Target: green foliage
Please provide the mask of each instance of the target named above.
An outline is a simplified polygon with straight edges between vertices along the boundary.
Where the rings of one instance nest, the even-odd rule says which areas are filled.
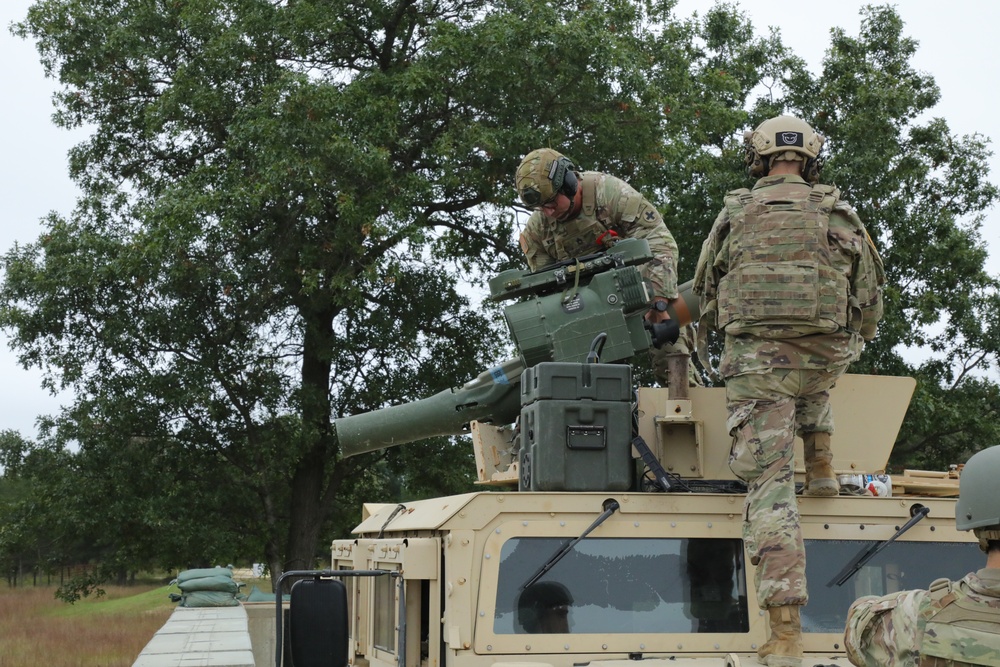
[[[78,618],[95,617],[99,618],[115,614],[126,614],[134,616],[154,614],[165,611],[169,614],[175,607],[168,594],[178,591],[175,586],[164,585],[137,593],[134,588],[106,590],[104,595],[82,598],[72,605],[63,605],[45,615],[57,618]]]
[[[74,212],[47,218],[41,238],[5,254],[0,317],[24,363],[45,369],[49,386],[72,389],[76,398],[34,444],[0,436],[0,461],[8,471],[2,551],[40,547],[57,563],[78,553],[120,569],[266,559],[272,573],[313,566],[330,534],[346,535],[363,500],[398,501],[472,490],[473,464],[467,446],[449,439],[342,460],[332,419],[427,395],[462,383],[509,353],[492,305],[479,309],[472,295],[486,276],[521,263],[511,174],[523,153],[540,146],[556,146],[584,168],[615,172],[657,202],[681,249],[681,278],[689,275],[725,192],[743,185],[741,132],[783,109],[801,113],[829,138],[828,172],[869,225],[890,271],[886,325],[856,370],[918,375],[919,393],[900,440],[904,455],[931,464],[934,450],[952,456],[995,438],[995,383],[981,372],[997,353],[996,284],[983,270],[985,251],[977,226],[998,192],[986,179],[987,142],[980,136],[952,138],[944,119],[921,120],[939,96],[932,79],[909,65],[915,47],[892,9],[867,9],[857,39],[836,30],[821,76],[815,79],[775,35],[760,39],[741,13],[721,4],[698,19],[677,19],[671,2],[649,5],[623,0],[588,0],[567,6],[517,0],[430,3],[311,0],[277,3],[262,0],[41,0],[14,31],[36,41],[46,71],[61,82],[55,120],[93,132],[71,155],[70,171],[84,193]],[[914,368],[904,360],[902,346],[927,346],[936,357]],[[12,483],[30,478],[37,484],[27,492]]]
[[[100,586],[106,579],[104,573],[98,572],[93,572],[73,577],[67,582],[59,586],[55,592],[55,598],[69,604],[73,604],[92,595],[97,599],[104,597],[107,592]]]

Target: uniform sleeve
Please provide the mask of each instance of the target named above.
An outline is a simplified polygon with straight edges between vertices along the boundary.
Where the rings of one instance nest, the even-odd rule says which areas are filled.
[[[637,191],[619,179],[608,179],[616,190],[617,200],[611,208],[613,228],[617,228],[625,238],[639,238],[646,239],[654,258],[642,267],[643,277],[652,285],[654,296],[673,299],[678,297],[677,273],[678,269],[678,247],[674,238],[667,228],[659,211]]]
[[[868,232],[852,207],[839,201],[835,210],[849,220],[851,226],[860,237],[858,252],[852,268],[852,282],[851,305],[860,309],[861,321],[858,331],[865,340],[871,340],[875,337],[877,326],[883,315],[882,291],[886,281],[883,262]]]
[[[556,258],[551,256],[546,250],[545,235],[541,223],[541,213],[535,212],[530,216],[524,229],[520,235],[519,242],[522,251],[525,256],[530,271],[536,271],[556,262]]]
[[[703,243],[696,268],[693,290],[700,298],[700,308],[703,315],[708,315],[707,322],[709,326],[715,328],[715,321],[714,314],[717,309],[718,288],[719,282],[728,269],[728,259],[725,246],[725,239],[728,234],[729,224],[727,211],[723,209],[718,215],[708,236]]]
[[[929,605],[930,601],[926,591],[905,591],[880,597],[870,596],[857,599],[849,608],[844,640],[847,656],[851,663],[858,667],[890,667],[906,665],[916,665],[919,657],[917,649],[920,639],[919,619],[924,606]]]
[[[859,280],[855,281],[855,295],[858,299],[862,314],[862,322],[860,333],[865,340],[873,340],[877,327],[883,315],[882,293],[885,282],[885,274],[882,260],[866,230],[864,230],[865,240],[864,251],[859,259],[858,274]]]

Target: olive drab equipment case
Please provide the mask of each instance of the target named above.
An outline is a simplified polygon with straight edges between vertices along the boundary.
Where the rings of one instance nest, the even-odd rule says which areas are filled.
[[[526,369],[521,380],[521,411],[520,416],[521,444],[519,489],[526,491],[574,491],[625,490],[631,487],[634,468],[631,455],[632,395],[631,369],[628,365],[618,364],[547,362]]]

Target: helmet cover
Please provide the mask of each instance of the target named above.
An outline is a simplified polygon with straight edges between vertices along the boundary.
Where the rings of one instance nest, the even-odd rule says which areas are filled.
[[[760,177],[766,174],[772,160],[795,159],[803,161],[802,174],[809,182],[816,182],[822,165],[822,159],[818,157],[826,138],[814,131],[810,125],[797,117],[784,115],[769,119],[760,124],[755,130],[744,135],[745,160],[748,172],[751,177]]]
[[[537,209],[554,199],[561,191],[571,197],[576,192],[577,180],[572,161],[553,149],[543,148],[532,151],[523,158],[516,172],[515,185],[519,198],[528,208]]]
[[[960,495],[955,507],[956,517],[956,527],[960,530],[987,529],[1000,530],[1000,495],[996,491],[997,481],[1000,477],[1000,446],[993,446],[974,454],[965,465],[960,476]]]

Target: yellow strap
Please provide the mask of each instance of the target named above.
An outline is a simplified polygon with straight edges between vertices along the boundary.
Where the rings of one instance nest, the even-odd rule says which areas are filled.
[[[574,273],[574,281],[571,294],[569,288],[564,290],[561,302],[565,304],[575,298],[579,293],[580,274],[581,274],[580,268],[581,264],[579,258],[574,258],[574,265],[568,269]]]

